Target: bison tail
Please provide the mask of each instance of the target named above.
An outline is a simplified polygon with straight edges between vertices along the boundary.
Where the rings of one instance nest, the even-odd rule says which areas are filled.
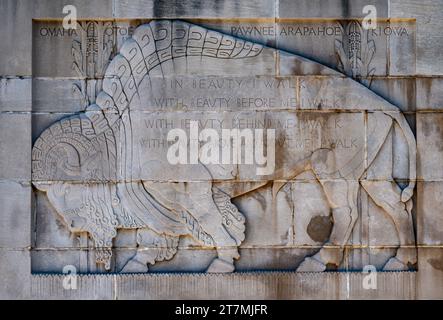
[[[409,183],[407,187],[402,191],[401,196],[401,201],[405,203],[412,197],[416,182],[416,162],[417,150],[415,137],[409,125],[406,120],[406,119],[402,113],[389,113],[390,116],[393,117],[400,127],[407,141],[408,146],[409,170]]]

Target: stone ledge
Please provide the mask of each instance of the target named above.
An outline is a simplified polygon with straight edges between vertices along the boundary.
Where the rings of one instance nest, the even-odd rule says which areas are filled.
[[[62,286],[64,275],[52,274],[35,274],[31,276],[31,299],[37,299],[153,299],[416,299],[416,278],[417,272],[377,272],[377,289],[367,290],[362,287],[363,281],[367,274],[356,272],[299,273],[293,272],[248,272],[244,273],[220,274],[185,273],[171,274],[120,274],[98,275],[78,275],[77,290],[65,290]]]

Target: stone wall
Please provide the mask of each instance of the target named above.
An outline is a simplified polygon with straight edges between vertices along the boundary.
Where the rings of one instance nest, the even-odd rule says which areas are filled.
[[[443,222],[441,217],[442,171],[442,50],[441,20],[443,1],[387,0],[366,1],[258,0],[243,2],[231,0],[210,1],[102,0],[88,1],[0,0],[0,15],[3,26],[0,32],[0,205],[0,297],[17,299],[78,298],[196,298],[323,298],[334,299],[377,298],[419,299],[443,297]],[[265,176],[257,175],[254,167],[238,165],[192,165],[172,166],[166,162],[167,131],[173,128],[189,128],[191,119],[218,132],[223,128],[272,128],[276,130],[276,173]],[[118,217],[112,242],[100,245],[79,205],[87,196],[106,193],[101,205]],[[156,60],[144,59],[139,74],[129,49],[131,41],[137,41],[135,57],[144,57],[143,40],[147,38],[153,32]],[[361,28],[362,8],[369,3],[377,7],[377,29],[367,32]],[[75,5],[79,21],[75,31],[62,28],[63,6]],[[78,290],[63,289],[63,267],[73,266],[78,275]],[[54,143],[68,138],[63,134],[79,134],[91,147],[83,152],[84,142],[74,149]],[[363,289],[368,265],[377,268],[377,289]],[[179,29],[203,35],[206,41],[180,42]],[[178,221],[160,228],[155,219],[158,212]],[[416,182],[411,199],[403,202],[400,197],[410,182]],[[130,76],[120,73],[119,55],[128,61]],[[104,116],[107,127],[99,135],[97,116]],[[294,169],[310,154],[307,172]],[[112,96],[112,108],[105,108],[106,95]],[[147,197],[144,201],[124,200],[135,196]],[[112,223],[104,218],[100,232]],[[131,90],[130,80],[136,85],[135,95]],[[94,129],[92,135],[85,129],[88,124]],[[350,216],[354,227],[348,230]],[[136,209],[152,203],[148,209]]]

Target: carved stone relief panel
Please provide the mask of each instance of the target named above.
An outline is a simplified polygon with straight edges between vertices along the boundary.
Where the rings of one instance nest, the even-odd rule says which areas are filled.
[[[414,226],[414,194],[416,179],[416,142],[414,133],[402,110],[370,89],[374,75],[387,73],[387,63],[377,60],[377,50],[386,51],[387,36],[377,38],[362,29],[359,21],[320,22],[314,30],[334,30],[327,58],[333,56],[336,62],[320,64],[301,55],[304,46],[315,39],[306,37],[297,53],[297,41],[280,46],[285,37],[265,42],[209,29],[210,24],[175,20],[129,21],[81,21],[75,33],[58,35],[58,29],[44,21],[35,21],[34,34],[36,41],[36,77],[66,77],[74,80],[64,82],[83,105],[79,112],[57,110],[64,115],[38,131],[34,138],[32,153],[32,181],[36,203],[36,241],[31,263],[33,272],[55,271],[67,260],[78,265],[81,272],[152,272],[191,271],[224,273],[242,270],[287,270],[323,272],[329,270],[360,270],[371,263],[381,270],[413,270],[417,263],[416,240]],[[51,56],[48,47],[62,45],[66,64],[47,69]],[[303,24],[285,22],[273,30],[281,30]]]

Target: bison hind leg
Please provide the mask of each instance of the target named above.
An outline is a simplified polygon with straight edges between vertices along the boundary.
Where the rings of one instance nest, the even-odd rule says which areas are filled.
[[[136,253],[126,264],[121,271],[123,273],[134,273],[149,272],[148,264],[152,265],[159,261],[171,260],[177,251],[179,237],[162,234],[157,233],[151,229],[147,228],[137,229],[137,242],[139,246]]]

